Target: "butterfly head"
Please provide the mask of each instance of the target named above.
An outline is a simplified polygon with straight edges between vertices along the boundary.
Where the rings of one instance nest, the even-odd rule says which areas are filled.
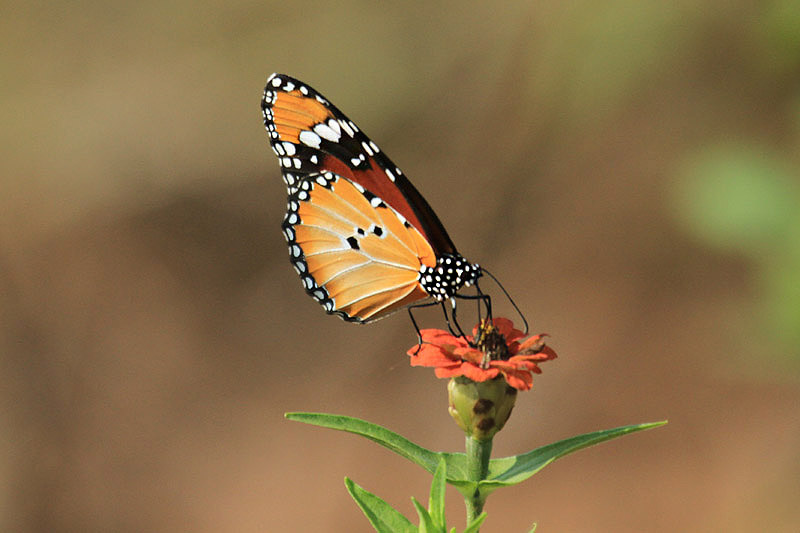
[[[477,264],[473,264],[457,253],[446,253],[437,259],[436,267],[429,267],[423,264],[420,270],[420,285],[435,301],[443,301],[452,297],[463,287],[472,285],[482,274],[481,267]]]

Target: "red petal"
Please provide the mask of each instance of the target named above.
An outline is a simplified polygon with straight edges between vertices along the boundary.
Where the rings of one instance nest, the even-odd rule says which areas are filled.
[[[417,355],[411,357],[410,362],[411,366],[419,366],[436,367],[455,364],[458,364],[458,361],[448,357],[446,353],[438,349],[433,349],[424,351],[422,351]]]
[[[530,390],[532,386],[532,376],[527,372],[504,372],[504,376],[507,383],[511,386],[519,390]]]
[[[465,348],[461,349],[456,349],[454,352],[455,355],[459,356],[462,360],[470,362],[474,364],[479,364],[483,361],[484,357],[484,353],[482,351],[472,348]]]
[[[448,367],[440,367],[435,369],[435,373],[436,377],[441,378],[448,378],[455,377],[463,375],[460,365]]]
[[[534,345],[538,342],[539,342],[543,335],[539,334],[541,335],[534,335],[525,340],[520,343],[520,349],[526,349]]]
[[[524,337],[524,333],[521,331],[513,327],[513,323],[511,320],[504,318],[498,318],[494,320],[495,325],[505,338],[508,345],[521,338]]]
[[[499,370],[495,368],[482,369],[474,364],[464,362],[461,366],[462,375],[476,382],[482,382],[493,379],[499,374]]]
[[[544,354],[547,356],[546,360],[549,360],[557,358],[557,354],[556,353],[553,349],[548,346],[544,346],[540,353],[540,354]]]

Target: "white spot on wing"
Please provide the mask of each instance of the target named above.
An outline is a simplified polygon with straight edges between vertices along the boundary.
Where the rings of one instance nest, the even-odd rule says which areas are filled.
[[[354,130],[351,128],[347,122],[343,120],[338,121],[344,131],[352,138],[355,134]]]
[[[299,140],[304,144],[313,148],[318,149],[320,148],[321,138],[315,133],[311,131],[305,130],[299,133]]]
[[[335,131],[325,124],[318,124],[313,127],[315,133],[321,137],[332,142],[338,142],[341,136],[335,132]]]

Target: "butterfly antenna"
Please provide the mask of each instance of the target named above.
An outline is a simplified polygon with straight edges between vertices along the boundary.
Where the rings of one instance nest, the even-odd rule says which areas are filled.
[[[522,320],[524,325],[524,334],[527,335],[529,331],[529,328],[527,320],[523,314],[520,309],[511,297],[507,291],[499,281],[493,274],[484,268],[481,270],[488,275],[500,288],[515,310]]]
[[[478,280],[475,280],[476,297],[478,308],[478,312],[479,322],[481,322],[485,319],[481,316],[481,302],[486,309],[486,316],[485,320],[490,321],[492,320],[492,313],[491,298],[488,294],[484,294],[479,287]]]

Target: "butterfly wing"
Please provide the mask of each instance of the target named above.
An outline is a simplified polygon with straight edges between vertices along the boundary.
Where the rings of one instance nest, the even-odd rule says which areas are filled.
[[[429,296],[420,285],[420,271],[436,266],[436,257],[429,243],[400,213],[356,182],[329,171],[312,173],[298,178],[289,197],[283,229],[289,245],[290,257],[308,293],[321,304],[328,313],[337,314],[349,321],[365,323],[381,318]]]
[[[273,74],[268,80],[262,101],[262,111],[272,147],[279,158],[284,179],[291,194],[310,175],[330,171],[370,191],[398,213],[423,235],[438,257],[446,253],[456,253],[455,247],[439,219],[427,202],[400,170],[355,124],[317,91],[300,81],[282,74]]]

